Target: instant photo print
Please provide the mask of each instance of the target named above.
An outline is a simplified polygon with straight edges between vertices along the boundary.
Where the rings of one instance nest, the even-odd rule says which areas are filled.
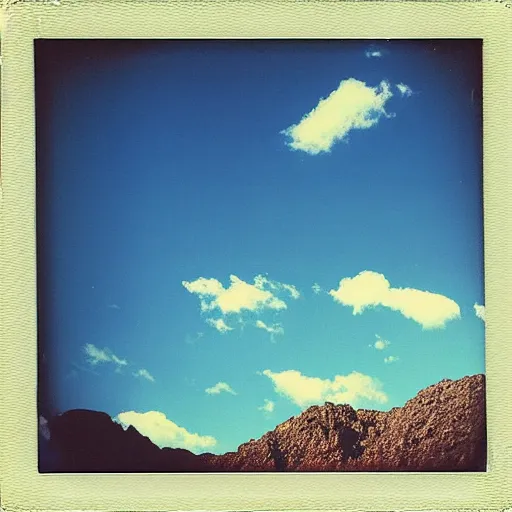
[[[509,230],[504,205],[508,191],[505,158],[511,111],[504,97],[511,66],[505,45],[510,6],[499,2],[394,3],[122,2],[17,2],[5,8],[2,46],[2,242],[2,329],[3,333],[2,498],[5,509],[62,510],[419,510],[505,508],[511,497],[503,481],[510,466],[507,375]]]

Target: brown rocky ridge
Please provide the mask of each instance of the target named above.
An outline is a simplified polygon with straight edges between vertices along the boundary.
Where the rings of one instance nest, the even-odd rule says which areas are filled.
[[[310,407],[299,415],[291,418],[260,438],[241,445],[236,452],[229,452],[222,455],[206,454],[196,455],[184,449],[159,448],[132,427],[125,430],[105,413],[82,410],[71,410],[49,421],[50,440],[40,439],[40,453],[39,468],[41,472],[210,472],[329,471],[486,471],[485,380],[484,375],[473,375],[455,381],[445,380],[424,389],[402,407],[385,412],[361,409],[355,410],[349,405],[337,405],[327,402],[323,405]]]

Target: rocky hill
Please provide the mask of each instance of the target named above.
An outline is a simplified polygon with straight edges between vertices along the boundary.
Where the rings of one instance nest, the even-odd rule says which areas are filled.
[[[49,421],[50,440],[40,442],[40,472],[157,472],[322,471],[486,471],[485,380],[483,375],[475,375],[454,381],[444,380],[421,391],[402,407],[386,412],[360,409],[355,411],[350,405],[336,405],[328,402],[321,406],[312,406],[297,416],[289,419],[258,439],[241,445],[237,451],[219,455],[208,454],[196,455],[184,449],[159,448],[132,427],[125,430],[104,413],[73,409]]]

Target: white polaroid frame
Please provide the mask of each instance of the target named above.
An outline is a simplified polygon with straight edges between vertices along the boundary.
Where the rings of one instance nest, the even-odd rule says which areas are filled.
[[[4,0],[2,35],[0,250],[0,381],[1,385],[0,446],[1,507],[8,511],[31,510],[102,510],[109,511],[208,510],[288,510],[502,510],[512,506],[511,466],[512,380],[509,359],[512,343],[512,200],[511,150],[512,146],[512,0],[467,1],[358,1],[222,0],[218,1],[100,0]],[[37,468],[36,355],[36,299],[34,42],[35,38],[245,38],[360,39],[483,38],[486,358],[488,439],[488,472],[480,473],[174,474],[39,474]]]

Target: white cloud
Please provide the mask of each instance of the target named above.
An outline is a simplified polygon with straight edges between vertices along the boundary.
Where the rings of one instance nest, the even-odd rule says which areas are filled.
[[[378,50],[369,50],[365,52],[366,57],[369,58],[378,58],[382,56],[382,52]]]
[[[403,97],[408,97],[412,95],[413,93],[412,89],[408,86],[405,84],[401,83],[396,85],[397,88]]]
[[[156,411],[151,411],[144,413],[140,413],[133,411],[121,412],[115,419],[124,426],[132,425],[143,435],[148,437],[153,443],[160,447],[183,448],[196,452],[214,446],[217,442],[215,438],[211,436],[202,436],[196,433],[190,433],[184,428],[179,426],[171,420],[167,419],[164,413]]]
[[[318,283],[314,283],[312,286],[312,289],[315,294],[319,294],[322,290],[322,289]]]
[[[367,308],[378,306],[383,306],[399,312],[404,316],[417,322],[425,329],[442,328],[449,320],[460,318],[460,309],[456,302],[440,294],[409,288],[391,288],[389,281],[381,274],[370,271],[363,271],[355,277],[342,279],[337,290],[332,290],[328,293],[340,304],[353,307],[353,315],[360,314]]]
[[[155,381],[154,377],[145,369],[143,368],[132,374],[136,377],[140,377],[152,382],[156,382]]]
[[[207,319],[207,322],[220,332],[224,333],[228,331],[233,330],[233,328],[228,326],[223,319],[216,319],[216,320],[209,318],[211,319]]]
[[[264,399],[264,405],[260,407],[258,407],[258,409],[268,413],[272,413],[274,411],[275,407],[275,403],[272,401],[268,399]]]
[[[391,363],[396,362],[400,359],[396,356],[391,356],[393,355],[384,358],[384,362],[388,364]]]
[[[480,305],[476,303],[475,302],[474,307],[475,313],[478,318],[485,322],[485,307],[484,305]]]
[[[340,82],[340,86],[326,98],[322,98],[314,109],[305,115],[299,123],[291,126],[281,132],[290,138],[288,144],[292,149],[301,150],[313,155],[323,152],[329,152],[334,143],[345,138],[351,130],[369,128],[377,124],[382,115],[389,117],[384,108],[387,101],[393,96],[390,85],[387,81],[382,81],[379,86],[373,88],[366,85],[366,83],[352,78]]]
[[[205,389],[206,394],[219,394],[222,392],[226,392],[235,395],[237,394],[231,387],[230,385],[224,382],[219,382],[212,387]]]
[[[279,372],[273,372],[267,369],[261,373],[272,380],[274,384],[275,391],[289,399],[302,408],[327,401],[338,403],[348,403],[353,405],[362,399],[383,403],[387,401],[388,397],[381,389],[381,385],[376,379],[358,372],[353,372],[346,376],[336,375],[332,380],[306,376],[295,370],[290,370]]]
[[[84,347],[84,352],[86,353],[88,362],[93,365],[100,363],[104,363],[111,362],[117,365],[118,367],[125,366],[128,364],[126,360],[118,357],[114,354],[108,348],[100,349],[92,344],[86,344]]]
[[[109,304],[107,307],[107,308],[112,309],[120,310],[122,308],[116,304]]]
[[[378,350],[383,350],[388,346],[390,345],[390,342],[386,340],[381,339],[380,336],[376,335],[377,339],[375,343],[374,344],[374,348],[376,348]]]
[[[280,324],[275,324],[271,326],[269,326],[264,322],[260,320],[257,320],[255,325],[259,328],[264,330],[272,334],[284,334],[284,330]]]
[[[283,290],[287,291],[293,299],[301,295],[294,286],[272,281],[261,275],[255,277],[254,284],[250,284],[240,279],[234,275],[230,275],[230,286],[226,289],[218,279],[200,277],[193,282],[183,281],[182,285],[191,293],[197,294],[200,298],[202,311],[211,311],[218,308],[223,314],[239,313],[243,310],[258,311],[266,309],[278,310],[287,309],[286,303],[271,292],[268,288],[277,292]]]

